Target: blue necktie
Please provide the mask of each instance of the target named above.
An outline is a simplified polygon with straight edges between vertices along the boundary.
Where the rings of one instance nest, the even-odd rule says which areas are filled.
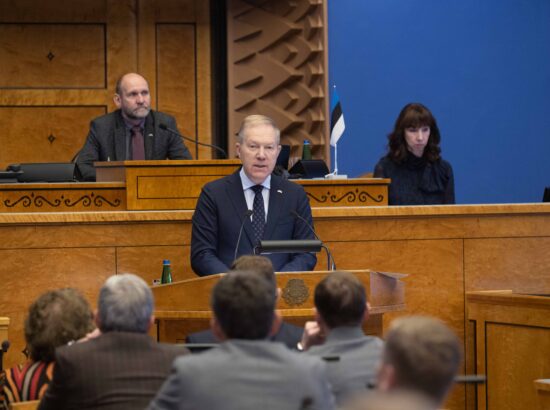
[[[262,193],[263,187],[262,185],[256,185],[251,188],[255,193],[253,204],[252,224],[254,232],[254,244],[256,244],[262,239],[265,225],[265,210],[263,197]]]

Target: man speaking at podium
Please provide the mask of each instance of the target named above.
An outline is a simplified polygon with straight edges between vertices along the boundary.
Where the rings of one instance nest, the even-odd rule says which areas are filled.
[[[180,137],[172,131],[177,129],[175,118],[167,114],[150,110],[151,97],[147,80],[139,74],[133,73],[127,73],[117,81],[114,101],[118,109],[113,112],[94,119],[91,123],[89,133],[83,148],[78,155],[77,164],[83,180],[93,181],[97,178],[93,163],[97,161],[152,160],[177,159],[192,159],[191,155]]]
[[[192,220],[191,265],[197,275],[202,276],[227,272],[233,261],[240,255],[252,254],[254,246],[261,240],[314,239],[312,216],[308,199],[302,187],[294,183],[272,174],[280,148],[280,132],[271,118],[261,115],[252,115],[245,118],[238,133],[236,152],[242,163],[242,169],[230,175],[204,185]],[[311,253],[277,253],[266,255],[271,259],[275,271],[308,271],[313,269],[316,263],[316,256]]]

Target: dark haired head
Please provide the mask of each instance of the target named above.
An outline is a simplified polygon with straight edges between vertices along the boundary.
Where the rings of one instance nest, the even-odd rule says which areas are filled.
[[[268,337],[273,323],[275,312],[276,296],[272,289],[272,285],[259,275],[250,271],[231,271],[219,280],[212,292],[211,305],[217,321],[225,336],[230,339],[247,339],[251,340],[264,339]]]
[[[404,131],[408,128],[419,128],[427,125],[430,129],[430,135],[423,157],[432,163],[440,158],[440,132],[434,117],[427,107],[419,103],[409,103],[401,111],[397,119],[393,130],[388,136],[388,154],[392,160],[398,163],[402,163],[408,154],[408,149]]]
[[[365,289],[361,282],[352,274],[348,272],[332,272],[319,282],[315,289],[314,302],[318,313],[329,328],[333,328],[341,326],[357,326],[361,324],[363,320],[366,308],[366,296]]]
[[[273,286],[273,291],[276,291],[277,287],[275,275],[272,263],[270,259],[264,256],[254,255],[244,255],[236,259],[231,266],[231,270],[247,271],[251,271],[260,275]]]
[[[24,325],[25,337],[30,356],[33,361],[53,361],[55,349],[72,341],[80,339],[93,329],[92,313],[88,303],[79,291],[69,288],[45,292],[31,305]]]

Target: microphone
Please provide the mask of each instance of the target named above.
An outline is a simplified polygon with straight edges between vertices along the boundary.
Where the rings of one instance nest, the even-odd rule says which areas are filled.
[[[195,144],[201,145],[216,149],[218,151],[222,154],[224,159],[228,158],[226,153],[223,149],[218,146],[211,144],[204,143],[183,135],[176,130],[169,127],[165,124],[160,122],[159,127],[161,129],[167,131],[176,135],[184,139],[185,140],[192,142]]]
[[[247,210],[244,215],[240,228],[238,238],[235,249],[234,254],[234,260],[236,260],[239,246],[241,239],[243,230],[246,219],[247,218],[248,218],[253,214],[253,210],[247,209]]]
[[[314,229],[308,221],[294,210],[290,210],[290,213],[296,218],[302,221],[309,229],[313,234],[316,239],[322,242],[321,240],[316,233]],[[327,270],[332,271],[336,270],[336,266],[330,250],[323,244],[322,246],[325,250],[327,254]]]

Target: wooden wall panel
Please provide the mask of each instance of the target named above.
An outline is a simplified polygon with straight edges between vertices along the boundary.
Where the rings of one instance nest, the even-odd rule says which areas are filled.
[[[102,24],[22,24],[0,24],[0,60],[4,62],[0,66],[0,88],[106,88],[105,69],[106,47],[106,26]]]
[[[465,241],[465,252],[464,256],[468,286],[466,290],[488,290],[498,288],[505,289],[494,283],[494,277],[500,277],[506,288],[519,292],[530,293],[536,293],[544,289],[550,289],[550,237],[528,237],[526,238],[513,238],[469,239]],[[527,281],[524,272],[529,272]]]
[[[209,8],[211,3],[207,0],[140,0],[138,4],[138,68],[149,80],[155,107],[174,116],[182,133],[188,137],[208,143],[212,141],[210,41]],[[198,148],[191,142],[185,142],[195,159],[212,159],[211,150],[206,148]]]
[[[178,281],[197,277],[192,271],[190,265],[190,245],[185,246],[169,246],[117,247],[117,273],[124,273],[129,272],[137,274],[144,279],[147,283],[152,284],[154,279],[160,279],[162,271],[162,263],[163,259],[168,259],[171,261],[173,281]]]
[[[5,0],[0,3],[0,70],[0,109],[18,107],[33,107],[36,111],[31,121],[24,116],[13,119],[4,119],[0,111],[0,121],[9,121],[10,128],[0,136],[0,146],[9,145],[9,151],[3,150],[0,156],[0,168],[14,162],[56,162],[69,161],[84,143],[90,120],[116,108],[112,100],[117,79],[126,72],[140,72],[149,80],[154,108],[164,109],[175,116],[178,122],[186,127],[183,131],[192,136],[211,142],[209,0],[65,0],[56,2],[36,0],[9,1]],[[83,108],[70,125],[50,113],[55,108],[64,109],[69,106]],[[43,129],[53,129],[54,142],[43,148]],[[45,155],[35,155],[37,142]],[[201,157],[210,158],[210,150],[205,150]],[[29,133],[20,133],[20,129],[28,129],[31,123]],[[107,107],[106,111],[97,109],[98,106]],[[162,95],[156,96],[157,90],[162,90]]]
[[[548,355],[550,351],[550,333],[548,329],[497,323],[487,323],[485,339],[486,337],[487,389],[487,410],[494,410],[537,409],[538,404],[534,393],[533,380],[540,378],[541,374],[550,375],[550,361]]]
[[[178,122],[179,130],[184,135],[196,139],[197,123],[195,102],[196,98],[196,70],[195,47],[195,34],[193,25],[185,24],[158,24],[156,33],[157,43],[157,106],[160,111],[179,114],[182,121]],[[210,158],[210,155],[197,157],[197,147],[186,142],[194,158]]]
[[[5,130],[1,138],[3,140],[0,152],[0,169],[11,163],[32,162],[69,162],[81,148],[87,133],[82,131],[87,129],[90,119],[105,113],[107,107],[70,107],[18,106],[0,107],[0,129]]]
[[[26,249],[21,248],[9,250],[0,249],[0,258],[3,262],[0,266],[0,283],[2,283],[2,292],[0,292],[0,313],[11,318],[10,329],[10,337],[11,347],[4,359],[5,366],[12,366],[17,363],[24,363],[24,356],[20,353],[25,345],[23,327],[26,314],[30,303],[45,291],[65,287],[73,287],[81,290],[92,306],[95,306],[98,290],[107,277],[115,273],[115,252],[113,248],[72,248],[69,253],[66,249]]]
[[[82,21],[95,22],[101,21],[107,12],[107,9],[113,4],[113,0],[62,0],[50,1],[24,0],[2,0],[0,3],[0,21],[17,22],[41,21],[46,22],[78,22]],[[128,0],[114,0],[114,1],[122,3]]]

